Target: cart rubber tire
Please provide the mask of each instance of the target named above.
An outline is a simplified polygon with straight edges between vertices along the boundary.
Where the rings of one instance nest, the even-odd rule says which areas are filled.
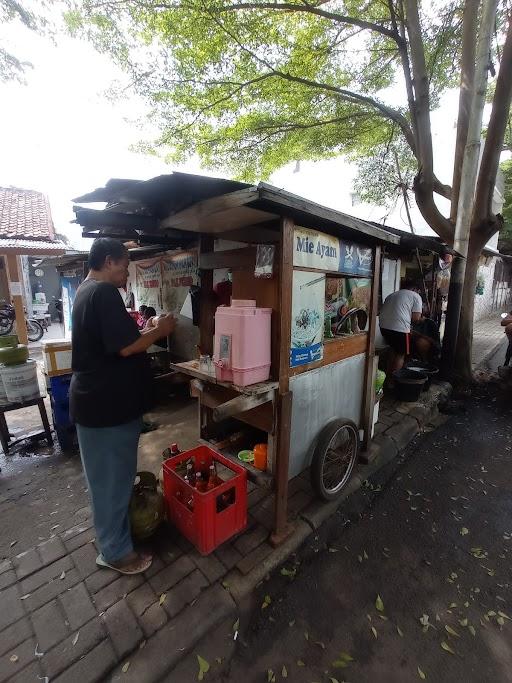
[[[336,418],[331,421],[324,427],[320,433],[314,451],[310,471],[311,480],[312,486],[320,498],[326,501],[331,501],[337,499],[349,481],[355,465],[358,459],[359,449],[359,435],[357,427],[351,420],[340,418]],[[343,474],[338,485],[332,489],[326,488],[323,477],[324,464],[328,448],[336,434],[343,429],[346,429],[354,442],[353,448],[348,465],[344,469]]]

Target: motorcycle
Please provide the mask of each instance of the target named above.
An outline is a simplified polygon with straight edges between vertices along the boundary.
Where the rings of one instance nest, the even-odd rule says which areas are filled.
[[[15,310],[12,305],[4,302],[5,303],[0,304],[0,336],[9,335],[12,331],[15,319]],[[36,320],[29,317],[26,321],[28,339],[32,342],[39,341],[42,337],[44,333],[42,325]]]

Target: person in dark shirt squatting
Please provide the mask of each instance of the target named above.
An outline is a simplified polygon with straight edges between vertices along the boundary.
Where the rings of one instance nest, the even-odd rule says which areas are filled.
[[[171,315],[161,316],[150,330],[139,331],[135,322],[126,310],[118,288],[125,287],[128,275],[129,254],[122,242],[109,238],[99,238],[94,241],[89,254],[89,274],[77,291],[72,314],[72,378],[70,388],[70,414],[76,425],[81,457],[91,500],[97,540],[100,552],[96,562],[101,567],[108,567],[124,574],[136,574],[146,571],[152,563],[152,556],[134,552],[130,529],[128,511],[137,465],[137,452],[143,414],[149,407],[151,380],[146,349],[158,340],[167,336],[174,330],[175,320]]]

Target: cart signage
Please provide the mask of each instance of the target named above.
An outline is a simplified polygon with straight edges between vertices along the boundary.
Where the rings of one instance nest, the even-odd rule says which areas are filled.
[[[373,269],[373,254],[372,249],[355,243],[346,241],[323,233],[299,227],[294,230],[293,266],[327,271],[346,273],[352,275],[371,276]]]
[[[160,259],[143,261],[136,263],[136,282],[137,296],[139,303],[154,307],[158,311],[161,307],[161,270]]]
[[[293,271],[292,307],[291,341],[290,350],[290,367],[295,367],[323,360],[324,305],[325,297],[325,276],[305,271]]]

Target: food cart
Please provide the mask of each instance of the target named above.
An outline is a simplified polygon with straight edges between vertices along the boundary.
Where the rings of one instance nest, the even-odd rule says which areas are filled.
[[[194,360],[171,365],[174,371],[190,377],[192,394],[198,398],[199,439],[213,443],[228,457],[236,458],[236,448],[230,452],[229,439],[219,439],[220,425],[248,425],[263,435],[268,445],[267,472],[263,474],[247,463],[248,478],[275,491],[274,543],[280,543],[289,533],[287,518],[288,481],[310,467],[313,486],[321,497],[328,501],[338,496],[348,481],[361,449],[369,447],[373,418],[375,362],[375,332],[382,245],[399,243],[398,237],[360,220],[263,183],[256,186],[177,173],[142,183],[102,188],[76,201],[109,201],[111,207],[102,212],[76,208],[77,221],[91,231],[93,225],[116,226],[136,228],[138,217],[145,226],[140,235],[177,237],[183,245],[187,238],[198,241],[200,281],[199,300],[200,354],[212,358],[214,350],[214,319],[217,302],[214,292],[214,271],[228,268],[232,276],[232,299],[256,301],[256,307],[271,308],[271,363],[269,380],[243,387],[217,379],[214,365]],[[221,248],[219,240],[235,242],[235,248]],[[133,207],[138,203],[145,213],[141,218]]]

